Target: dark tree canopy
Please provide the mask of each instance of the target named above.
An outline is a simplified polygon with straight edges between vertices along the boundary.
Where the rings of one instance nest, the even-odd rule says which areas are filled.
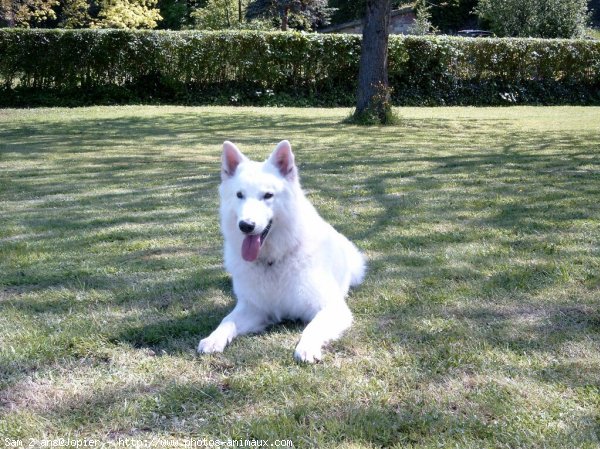
[[[286,30],[290,27],[298,29],[312,29],[329,24],[332,11],[328,6],[328,0],[253,0],[248,5],[246,12],[246,18],[250,20],[258,18],[265,19],[273,19],[277,20],[281,30]]]

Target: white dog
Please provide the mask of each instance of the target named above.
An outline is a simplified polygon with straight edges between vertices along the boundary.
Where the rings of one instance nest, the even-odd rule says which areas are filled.
[[[304,195],[301,189],[290,143],[285,140],[279,143],[269,158],[263,163],[248,160],[233,143],[225,141],[223,146],[220,197],[221,226],[224,239],[224,259],[226,269],[231,273],[237,304],[231,313],[225,317],[215,331],[199,342],[198,353],[220,352],[238,335],[261,332],[268,326],[286,319],[308,322],[294,353],[297,360],[311,363],[320,360],[323,345],[339,337],[352,324],[352,315],[345,301],[349,287],[357,285],[362,281],[365,270],[365,259],[353,244],[322,219]]]

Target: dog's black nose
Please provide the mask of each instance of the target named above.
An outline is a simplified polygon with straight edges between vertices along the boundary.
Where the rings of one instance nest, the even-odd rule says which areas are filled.
[[[251,221],[249,221],[241,220],[239,223],[239,227],[241,231],[247,234],[252,232],[255,228],[255,223]]]

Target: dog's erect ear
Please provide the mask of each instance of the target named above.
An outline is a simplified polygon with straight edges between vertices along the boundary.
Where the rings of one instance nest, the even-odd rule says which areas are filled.
[[[277,146],[269,158],[269,162],[275,166],[286,179],[291,180],[296,179],[297,170],[294,162],[294,158],[289,141],[283,139]]]
[[[222,180],[225,180],[234,176],[236,170],[239,164],[247,160],[248,160],[241,152],[236,145],[229,141],[225,141],[223,145],[222,162],[222,168],[221,172]]]

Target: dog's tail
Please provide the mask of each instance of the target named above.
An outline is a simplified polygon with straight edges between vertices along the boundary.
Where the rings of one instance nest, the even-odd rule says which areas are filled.
[[[350,242],[351,247],[351,251],[347,254],[351,277],[350,282],[350,286],[353,287],[357,286],[362,283],[365,275],[366,267],[366,261],[364,255]]]

